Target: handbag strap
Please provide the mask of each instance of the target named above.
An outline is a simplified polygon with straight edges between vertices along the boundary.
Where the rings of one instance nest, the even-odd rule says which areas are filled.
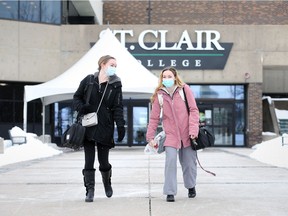
[[[210,171],[203,168],[200,162],[198,157],[197,150],[195,150],[196,152],[196,158],[199,165],[202,170],[214,176],[216,176],[216,174]],[[184,88],[183,86],[183,92],[185,100],[185,103],[188,114],[188,116],[190,115],[188,102]],[[194,139],[192,142],[196,142]]]
[[[157,93],[159,103],[160,107],[160,119],[162,127],[163,131],[164,130],[163,123],[163,102],[164,102],[163,98],[163,94]]]
[[[92,91],[93,85],[93,79],[94,75],[90,75],[90,77],[88,87],[87,93],[86,104],[89,104],[90,99]]]
[[[102,103],[106,90],[108,85],[108,80],[107,83],[105,87],[104,91],[99,104],[97,109],[96,114],[97,114]]]
[[[183,90],[183,91],[185,102],[186,107],[188,114],[189,115],[190,115],[188,102],[184,88],[184,86],[182,90]]]
[[[90,75],[90,77],[88,87],[87,93],[86,104],[89,104],[90,99],[92,91],[93,85],[93,79],[94,75]],[[104,91],[99,104],[97,109],[96,114],[97,114],[99,110],[103,100],[108,84],[108,81],[105,87]]]
[[[90,99],[92,91],[93,85],[94,84],[93,81],[94,75],[90,75],[89,78],[88,88],[87,91],[87,95],[85,104],[89,104]],[[80,121],[80,116],[81,118],[80,112],[78,112],[76,118],[76,123],[79,123]]]

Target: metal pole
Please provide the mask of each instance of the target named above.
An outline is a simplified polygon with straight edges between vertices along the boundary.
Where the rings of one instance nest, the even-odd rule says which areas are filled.
[[[151,24],[151,9],[152,11],[151,6],[151,0],[148,0],[148,8],[146,9],[148,12],[148,24]]]
[[[24,92],[24,97],[23,112],[23,131],[26,132],[27,132],[27,103],[25,95],[25,89]]]
[[[42,141],[44,144],[45,140],[45,105],[43,100],[42,102]],[[44,98],[43,99],[44,101]]]

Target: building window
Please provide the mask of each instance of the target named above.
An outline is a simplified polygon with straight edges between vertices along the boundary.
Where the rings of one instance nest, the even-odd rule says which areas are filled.
[[[0,124],[5,123],[22,124],[23,122],[23,102],[24,88],[24,84],[18,83],[14,83],[10,82],[8,83],[0,83]],[[41,113],[42,111],[42,104],[40,99],[32,101],[28,105],[28,118],[27,118],[29,123],[41,123],[42,117]]]
[[[224,99],[232,99],[243,100],[244,98],[244,86],[242,85],[191,85],[190,87],[192,90],[194,94],[195,98],[205,98]]]
[[[41,11],[41,22],[46,23],[62,24],[61,23],[61,6],[59,1],[44,1],[42,2]]]
[[[21,2],[20,0],[19,16],[19,20],[28,21],[36,22],[40,22],[40,1],[38,0],[31,1],[29,0],[22,0]]]
[[[38,22],[54,24],[61,24],[61,1],[59,0],[20,0],[16,1],[4,0],[0,0],[0,18],[5,19],[9,19],[25,21],[30,22]]]
[[[17,20],[18,18],[18,1],[6,1],[2,0],[1,2],[0,0],[0,18]]]

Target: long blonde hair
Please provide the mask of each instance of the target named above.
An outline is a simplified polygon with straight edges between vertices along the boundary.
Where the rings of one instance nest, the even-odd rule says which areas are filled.
[[[151,101],[151,103],[153,103],[157,94],[157,93],[160,89],[164,87],[163,83],[162,85],[163,77],[163,73],[168,70],[172,72],[175,77],[175,84],[179,87],[183,87],[184,85],[184,83],[178,74],[177,70],[173,67],[167,67],[165,68],[164,68],[161,72],[159,76],[159,80],[158,85],[155,90],[153,94],[150,99]]]

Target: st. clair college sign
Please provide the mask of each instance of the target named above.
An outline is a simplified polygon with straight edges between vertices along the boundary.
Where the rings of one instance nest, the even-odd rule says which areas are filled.
[[[233,43],[220,43],[220,32],[213,30],[195,30],[193,36],[195,37],[190,36],[187,30],[184,30],[181,35],[178,42],[166,42],[166,37],[169,33],[168,30],[145,30],[140,33],[138,37],[138,42],[134,43],[130,43],[126,42],[126,36],[133,37],[133,30],[113,30],[113,34],[119,38],[122,45],[124,45],[127,49],[142,65],[148,69],[155,69],[160,70],[165,67],[172,66],[182,70],[223,70],[231,50]],[[156,42],[144,42],[147,36],[154,38]],[[196,41],[197,42],[192,42],[192,38]]]

